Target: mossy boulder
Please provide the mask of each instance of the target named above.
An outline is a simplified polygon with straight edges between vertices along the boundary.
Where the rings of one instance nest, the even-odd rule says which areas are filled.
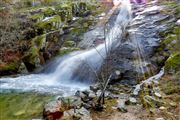
[[[36,47],[34,46],[30,48],[25,54],[23,58],[23,61],[26,66],[26,68],[29,69],[27,70],[31,72],[35,69],[39,67],[40,68],[41,67],[39,53],[39,49]]]
[[[39,22],[39,21],[43,20],[44,16],[44,14],[40,13],[36,14],[35,14],[29,17],[30,20],[31,18],[31,20]]]
[[[1,75],[5,74],[8,74],[13,73],[17,71],[19,67],[19,64],[17,62],[14,62],[10,63],[0,63],[0,75],[3,74]]]
[[[47,31],[55,30],[59,29],[62,25],[61,18],[59,15],[54,15],[56,16],[48,17],[44,18],[43,20],[36,23],[37,27],[37,29],[41,29]]]
[[[46,43],[46,34],[42,34],[44,35],[36,36],[36,37],[32,39],[32,43],[34,47],[35,46],[39,49],[43,49],[45,47]]]
[[[47,7],[49,8],[45,8],[42,10],[42,14],[43,13],[45,17],[50,17],[54,15],[56,15],[56,11],[55,8],[51,7]]]
[[[176,72],[180,71],[180,52],[176,53],[175,53],[171,55],[165,63],[165,70],[167,71]]]
[[[62,47],[59,51],[58,55],[62,56],[71,52],[80,50],[80,48],[78,48],[72,47],[74,48],[70,47]]]
[[[72,8],[71,4],[62,4],[64,5],[56,6],[56,10],[58,15],[61,16],[62,20],[62,21],[66,22],[72,20],[73,15],[72,12]]]

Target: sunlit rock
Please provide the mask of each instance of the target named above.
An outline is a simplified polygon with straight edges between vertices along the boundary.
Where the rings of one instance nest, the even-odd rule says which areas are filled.
[[[114,7],[115,6],[117,6],[121,4],[122,0],[113,0]]]

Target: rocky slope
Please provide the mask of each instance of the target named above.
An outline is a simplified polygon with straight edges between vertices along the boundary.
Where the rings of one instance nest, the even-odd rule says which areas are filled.
[[[84,32],[88,30],[92,25],[96,23],[97,16],[102,10],[102,5],[95,1],[93,2],[67,1],[63,1],[59,2],[55,1],[54,2],[50,1],[43,1],[35,3],[28,1],[3,1],[0,7],[0,20],[1,18],[0,26],[0,34],[1,38],[0,43],[0,75],[5,75],[21,73],[25,73],[32,72],[37,69],[41,69],[44,64],[51,59],[58,55],[63,55],[72,51],[81,49],[76,46],[79,41],[79,36]],[[94,9],[98,9],[95,12]]]

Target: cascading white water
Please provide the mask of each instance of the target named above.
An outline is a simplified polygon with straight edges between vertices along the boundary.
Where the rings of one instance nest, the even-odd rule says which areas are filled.
[[[35,74],[17,77],[18,78],[1,78],[0,81],[1,85],[0,86],[1,90],[6,89],[12,89],[29,90],[33,90],[41,92],[61,93],[65,92],[67,94],[71,94],[74,90],[87,88],[89,86],[88,85],[84,83],[90,83],[94,79],[96,78],[92,77],[94,73],[93,71],[98,71],[102,64],[104,59],[102,58],[106,58],[107,54],[110,50],[115,48],[119,46],[121,42],[121,40],[123,33],[131,18],[131,9],[130,2],[127,0],[122,0],[121,2],[119,14],[118,14],[115,22],[114,25],[106,36],[106,42],[96,47],[96,49],[92,49],[85,51],[79,53],[73,56],[68,56],[61,62],[56,67],[54,72],[46,74]],[[90,72],[87,68],[87,66],[90,67]],[[106,48],[107,45],[107,50]]]

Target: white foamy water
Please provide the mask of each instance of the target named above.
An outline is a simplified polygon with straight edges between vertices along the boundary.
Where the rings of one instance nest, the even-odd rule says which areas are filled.
[[[115,21],[114,25],[107,34],[106,37],[106,42],[96,47],[96,49],[92,49],[76,54],[77,55],[67,57],[54,68],[54,72],[50,73],[42,74],[35,74],[17,77],[18,78],[1,78],[0,81],[0,88],[3,89],[16,89],[26,91],[32,91],[30,90],[41,92],[59,93],[63,93],[65,95],[69,95],[73,93],[77,90],[87,89],[89,84],[93,81],[92,80],[96,79],[93,71],[98,71],[107,55],[107,52],[110,52],[110,50],[115,48],[119,46],[121,43],[121,39],[124,31],[126,27],[129,23],[131,18],[131,8],[130,4],[128,0],[122,0],[122,4],[118,7],[120,7],[120,11]],[[106,47],[107,45],[107,50],[105,49]]]

